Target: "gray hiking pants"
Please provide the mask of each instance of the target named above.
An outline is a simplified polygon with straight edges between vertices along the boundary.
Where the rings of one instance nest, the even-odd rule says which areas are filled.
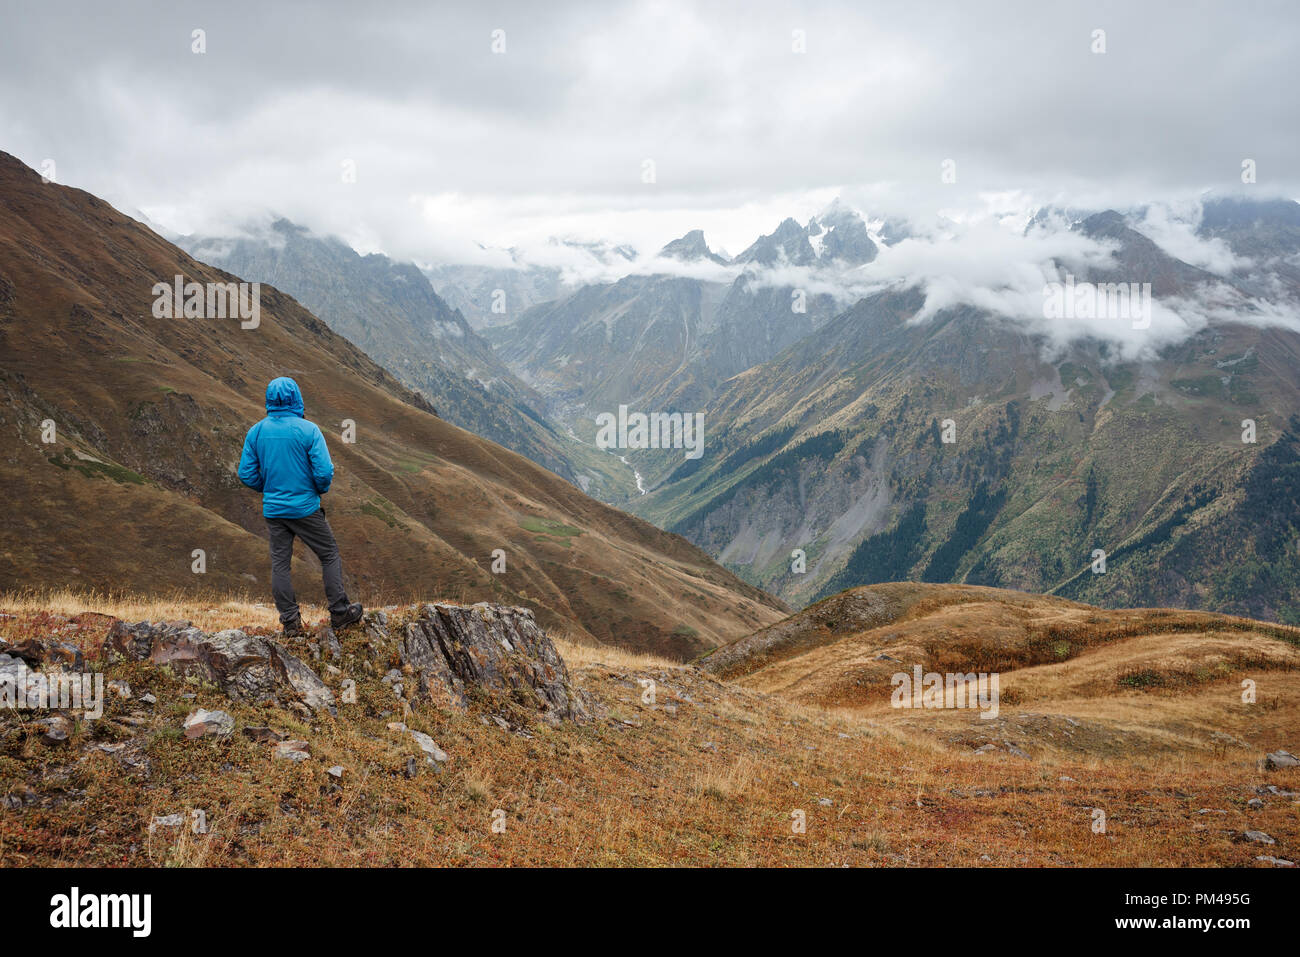
[[[331,528],[322,509],[312,514],[298,519],[278,518],[265,518],[269,529],[272,592],[282,625],[293,622],[300,614],[291,579],[291,566],[294,538],[301,538],[321,562],[324,588],[329,609],[332,614],[340,614],[348,608],[349,600],[343,586],[340,554]]]

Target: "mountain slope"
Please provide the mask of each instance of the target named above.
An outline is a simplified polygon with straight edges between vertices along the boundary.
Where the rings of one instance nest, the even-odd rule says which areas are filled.
[[[590,285],[554,301],[529,308],[514,324],[491,329],[487,334],[505,360],[526,382],[568,406],[567,424],[585,436],[594,416],[626,404],[635,412],[702,411],[723,381],[778,354],[834,315],[837,303],[831,294],[800,289],[781,270],[794,268],[810,279],[814,270],[845,270],[873,260],[877,251],[858,215],[835,206],[822,218],[802,226],[790,218],[735,258],[735,270],[709,248],[702,232],[696,229],[663,247],[658,258],[695,265],[688,276],[671,269],[651,275],[632,274],[612,283]],[[642,453],[630,457],[634,464],[658,474],[679,464],[680,456]]]
[[[611,483],[600,473],[610,471],[602,459],[555,427],[548,419],[546,400],[519,381],[497,357],[490,345],[472,329],[459,310],[452,309],[435,292],[425,275],[415,265],[395,262],[380,254],[361,256],[337,238],[316,236],[284,219],[273,222],[263,236],[222,239],[186,236],[180,243],[194,257],[252,281],[267,282],[288,293],[391,372],[402,383],[425,394],[446,420],[516,451],[586,489]]]
[[[304,388],[308,416],[322,426],[339,473],[325,506],[340,541],[349,585],[358,596],[488,598],[533,607],[543,623],[579,636],[680,655],[704,649],[780,616],[780,603],[734,578],[685,541],[591,500],[552,472],[438,418],[390,374],[282,292],[262,286],[260,325],[243,329],[237,319],[157,319],[153,288],[179,275],[199,283],[236,281],[234,277],[201,263],[92,195],[49,183],[8,154],[0,154],[0,427],[6,437],[0,471],[10,509],[0,535],[0,581],[7,586],[266,594],[268,559],[258,497],[238,484],[234,471],[245,430],[261,417],[264,384],[275,375],[293,375]],[[316,587],[307,565],[297,571],[299,591],[310,600]],[[507,555],[504,575],[488,571],[496,548]],[[339,440],[346,419],[357,426],[354,444]],[[204,552],[206,571],[193,572],[196,548]]]
[[[1300,507],[1289,493],[1300,437],[1300,334],[1265,324],[1246,311],[1219,318],[1148,359],[1126,360],[1107,342],[1084,338],[1055,349],[1018,324],[960,304],[919,320],[926,299],[920,289],[895,287],[867,297],[773,359],[725,382],[705,413],[711,429],[708,451],[700,463],[682,467],[629,508],[690,538],[756,584],[801,604],[858,584],[907,579],[1010,587],[1117,606],[1162,605],[1209,609],[1300,622],[1300,580],[1292,557],[1300,543]],[[1112,243],[1114,254],[1082,277],[1101,282],[1140,276],[1152,282],[1153,296],[1192,299],[1227,283],[1169,255],[1111,211],[1079,222],[1079,231]],[[1257,442],[1242,442],[1247,418],[1256,425]],[[806,572],[791,567],[796,548],[806,553]],[[1107,552],[1106,568],[1092,572],[1096,549]],[[944,421],[952,420],[952,443],[944,442]]]

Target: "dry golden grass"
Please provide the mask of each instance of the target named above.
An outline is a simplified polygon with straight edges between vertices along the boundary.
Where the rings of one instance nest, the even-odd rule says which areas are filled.
[[[210,688],[181,683],[147,664],[112,665],[107,673],[159,698],[154,707],[110,697],[105,720],[79,723],[66,748],[43,746],[24,713],[0,715],[0,795],[16,796],[23,806],[0,810],[0,866],[47,864],[249,866],[567,865],[982,866],[1256,866],[1260,853],[1295,859],[1300,854],[1299,773],[1260,771],[1255,761],[1264,751],[1295,744],[1294,697],[1282,690],[1278,705],[1224,706],[1240,744],[1217,751],[1186,745],[1194,733],[1168,725],[1174,712],[1186,720],[1177,692],[1153,688],[1087,698],[1099,711],[1077,719],[1114,745],[1098,751],[1033,734],[1036,723],[1004,705],[1002,734],[1023,741],[1035,759],[975,754],[962,736],[985,730],[973,715],[866,710],[781,700],[651,656],[559,640],[577,686],[589,694],[596,720],[583,726],[535,727],[528,738],[422,704],[402,718],[377,670],[355,669],[360,703],[307,723],[285,711],[236,704]],[[228,710],[243,727],[264,724],[310,743],[311,760],[298,764],[271,758],[270,748],[238,733],[226,739],[186,740],[178,731],[187,712],[199,706]],[[396,719],[431,735],[451,757],[445,765],[406,776],[411,740],[386,726]],[[144,618],[214,616],[213,625],[251,625],[232,609],[102,604]],[[0,619],[0,638],[30,634],[33,618]],[[87,620],[73,638],[89,649],[107,624]],[[187,826],[148,831],[154,816],[180,813]],[[1267,848],[1242,841],[1245,829],[1265,830],[1278,841]],[[205,810],[209,831],[196,835],[187,827],[192,809]],[[1037,680],[1054,693],[1074,686],[1048,670]],[[1092,807],[1107,811],[1107,834],[1092,833]],[[344,650],[363,658],[361,635],[344,633]],[[1225,678],[1197,685],[1198,694],[1232,689]],[[1259,810],[1246,803],[1268,784],[1285,793],[1264,792]],[[1163,726],[1171,747],[1148,744]],[[654,704],[643,701],[646,680],[656,683]],[[345,769],[338,781],[326,773],[335,764]],[[127,744],[114,755],[100,745]]]
[[[607,645],[599,645],[577,641],[566,637],[554,637],[553,640],[564,661],[572,668],[593,664],[601,664],[612,668],[642,670],[650,670],[677,666],[679,663],[656,655],[639,653]]]
[[[28,616],[43,612],[70,617],[85,613],[106,615],[131,622],[146,620],[191,620],[195,626],[208,630],[242,627],[277,629],[279,625],[278,615],[272,602],[255,603],[218,596],[196,596],[179,592],[159,597],[136,595],[112,595],[96,592],[81,592],[65,589],[0,592],[0,612]],[[300,606],[304,621],[316,621],[328,617],[328,611],[321,606],[303,602]]]
[[[747,754],[742,754],[724,767],[711,766],[695,771],[691,778],[691,791],[698,796],[705,796],[724,801],[732,800],[749,791],[754,782],[757,770],[754,762]]]

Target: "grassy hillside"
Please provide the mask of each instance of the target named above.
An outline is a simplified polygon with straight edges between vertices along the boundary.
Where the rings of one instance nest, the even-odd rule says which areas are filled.
[[[264,384],[277,375],[293,375],[304,389],[308,417],[322,425],[338,473],[324,506],[341,544],[348,587],[364,601],[398,600],[433,591],[468,600],[489,599],[533,607],[542,621],[586,641],[609,641],[681,658],[778,619],[782,605],[734,577],[685,540],[595,502],[550,471],[433,416],[426,403],[288,296],[263,285],[259,326],[244,330],[237,319],[156,319],[152,287],[177,275],[202,283],[237,280],[193,258],[85,192],[48,183],[13,158],[0,153],[0,430],[5,437],[0,473],[9,507],[0,535],[0,582],[15,587],[268,595],[269,568],[259,497],[239,484],[234,473],[245,431],[263,415]],[[304,599],[319,595],[313,558],[296,572]],[[498,548],[507,556],[504,574],[490,571]],[[561,536],[538,531],[536,522],[574,530]],[[355,423],[356,442],[342,441],[344,419]],[[193,572],[195,549],[205,552],[205,573]]]

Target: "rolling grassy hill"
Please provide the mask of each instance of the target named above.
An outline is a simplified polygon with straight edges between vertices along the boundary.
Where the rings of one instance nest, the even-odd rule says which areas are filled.
[[[1209,754],[1241,746],[1247,740],[1293,743],[1300,734],[1300,629],[1211,613],[1165,609],[1103,609],[1059,598],[965,585],[894,583],[854,588],[817,603],[783,621],[706,654],[701,666],[744,687],[807,705],[846,709],[903,727],[926,730],[962,747],[1014,746],[1028,753],[1128,758],[1162,752]],[[995,719],[980,718],[977,708],[898,708],[892,700],[895,674],[913,675],[914,666],[939,674],[999,673],[1000,705]],[[1243,701],[1243,680],[1255,683],[1256,702]]]

